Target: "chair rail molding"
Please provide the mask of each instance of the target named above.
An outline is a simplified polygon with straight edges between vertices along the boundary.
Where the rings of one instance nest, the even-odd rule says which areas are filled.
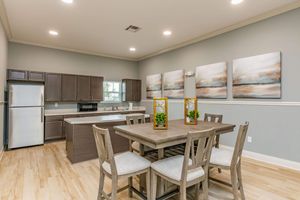
[[[300,163],[298,162],[293,161],[280,158],[263,154],[249,151],[245,150],[243,150],[243,152],[242,156],[248,158],[262,162],[274,165],[281,167],[287,168],[293,170],[299,171],[300,173]],[[232,150],[233,150],[233,147],[224,145],[220,145],[220,147],[225,149]]]
[[[266,106],[300,106],[300,102],[284,101],[234,101],[230,100],[226,101],[217,101],[199,100],[198,98],[198,104],[208,104],[227,105],[247,105]],[[183,99],[176,99],[172,100],[172,99],[168,101],[171,103],[183,103]],[[142,103],[152,102],[153,100],[148,99],[146,100],[142,100]]]

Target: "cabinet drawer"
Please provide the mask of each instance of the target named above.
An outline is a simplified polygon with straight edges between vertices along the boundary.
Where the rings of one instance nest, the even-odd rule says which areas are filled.
[[[46,116],[46,122],[61,121],[63,121],[64,117],[63,119],[63,116]]]

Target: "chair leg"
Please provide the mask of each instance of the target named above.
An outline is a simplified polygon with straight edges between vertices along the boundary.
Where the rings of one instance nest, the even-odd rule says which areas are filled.
[[[186,200],[186,187],[182,185],[180,187],[180,195],[179,193],[180,197],[179,199],[182,200]]]
[[[240,163],[237,169],[237,173],[238,179],[239,188],[241,195],[241,199],[244,200],[245,200],[245,196],[243,187],[242,178],[241,169],[241,165]]]
[[[103,188],[104,186],[105,175],[102,171],[101,169],[100,171],[99,186],[98,195],[97,199],[100,200],[102,199]]]
[[[111,200],[117,200],[117,196],[118,184],[118,180],[117,176],[113,176],[112,179],[112,187]]]
[[[149,168],[146,174],[146,188],[147,192],[146,190],[147,194],[147,200],[151,200],[151,172],[150,168]]]
[[[151,200],[155,200],[156,199],[157,183],[157,176],[153,170],[151,170]]]
[[[238,183],[237,176],[237,172],[236,168],[232,168],[230,174],[231,172],[231,180],[233,191],[234,199],[237,200],[238,198]]]
[[[200,200],[200,183],[199,183],[195,185],[195,200]]]
[[[133,177],[129,177],[128,180],[128,186],[129,186],[128,191],[128,195],[131,199],[133,197],[133,193],[131,189],[131,188],[133,184]]]
[[[208,198],[208,193],[209,193],[208,189],[209,191],[208,186],[208,177],[206,177],[204,181],[202,183],[203,197],[203,199],[207,200]]]

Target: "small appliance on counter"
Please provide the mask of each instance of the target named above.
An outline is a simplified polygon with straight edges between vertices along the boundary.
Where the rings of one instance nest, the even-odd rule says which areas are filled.
[[[98,103],[79,103],[77,104],[78,110],[78,112],[90,112],[97,111],[98,109]]]
[[[133,110],[133,103],[129,103],[129,107],[128,110]]]
[[[8,86],[8,147],[9,149],[44,144],[44,86],[36,84],[26,84],[10,83]]]

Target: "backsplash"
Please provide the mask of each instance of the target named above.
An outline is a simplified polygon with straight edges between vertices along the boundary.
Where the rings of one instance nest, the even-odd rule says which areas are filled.
[[[48,110],[65,109],[77,109],[77,103],[47,103],[46,101],[45,105],[45,109]],[[129,102],[121,102],[119,103],[98,103],[98,110],[103,109],[107,107],[107,108],[111,108],[112,106],[127,107],[129,106]],[[140,102],[133,102],[133,106],[140,106]]]

